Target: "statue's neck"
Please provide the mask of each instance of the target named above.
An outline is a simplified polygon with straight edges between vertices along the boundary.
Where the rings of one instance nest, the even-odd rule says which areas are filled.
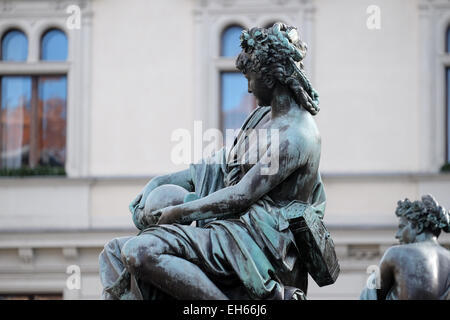
[[[430,233],[426,232],[423,232],[416,236],[414,241],[415,243],[424,242],[428,242],[437,244],[437,237]]]
[[[283,116],[291,112],[297,112],[304,109],[298,105],[295,101],[289,89],[283,86],[277,85],[273,93],[273,98],[271,102],[271,114],[273,119]]]

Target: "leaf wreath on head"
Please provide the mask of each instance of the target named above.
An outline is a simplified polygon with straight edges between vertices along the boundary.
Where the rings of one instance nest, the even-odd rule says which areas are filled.
[[[444,207],[440,206],[433,196],[429,195],[422,196],[422,201],[415,201],[411,202],[408,198],[399,202],[395,213],[399,217],[404,217],[413,222],[421,229],[426,229],[436,234],[440,234],[440,230],[444,230],[444,232],[450,232],[450,219],[449,212]]]
[[[253,28],[249,30],[244,30],[240,37],[241,45],[243,52],[239,56],[236,62],[236,67],[244,73],[252,72],[259,73],[266,77],[271,76],[275,78],[282,84],[287,86],[291,89],[298,104],[303,106],[313,115],[317,114],[319,110],[319,97],[317,92],[313,89],[309,80],[303,71],[303,66],[302,61],[306,55],[307,45],[300,40],[297,28],[280,23],[276,23],[270,28]]]

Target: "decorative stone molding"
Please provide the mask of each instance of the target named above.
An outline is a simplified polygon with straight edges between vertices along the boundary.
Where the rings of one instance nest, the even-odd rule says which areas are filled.
[[[76,247],[65,247],[61,249],[63,250],[62,251],[63,255],[66,260],[74,260],[78,258],[78,251]]]
[[[34,252],[32,248],[26,247],[24,248],[18,248],[18,255],[22,262],[26,264],[31,264],[33,260],[34,256]]]
[[[28,232],[0,233],[0,292],[5,293],[47,292],[52,293],[59,292],[63,293],[64,299],[100,298],[101,287],[98,287],[98,293],[92,293],[92,289],[98,286],[98,255],[103,248],[104,244],[114,236],[125,236],[133,234],[133,230],[121,231],[114,230],[106,231],[89,231],[79,232],[67,230],[63,232]],[[346,275],[367,277],[367,268],[372,265],[377,265],[386,249],[396,242],[394,238],[395,230],[394,227],[388,229],[366,230],[345,230],[341,228],[329,228],[335,244],[341,270],[340,281],[344,281]],[[68,275],[66,271],[67,265],[77,264],[81,270],[82,281],[81,290],[70,290],[65,286]],[[439,238],[439,242],[444,246],[450,249],[450,234],[442,234]],[[355,285],[351,281],[348,285]],[[19,266],[15,261],[21,262]],[[355,297],[359,296],[355,292]]]

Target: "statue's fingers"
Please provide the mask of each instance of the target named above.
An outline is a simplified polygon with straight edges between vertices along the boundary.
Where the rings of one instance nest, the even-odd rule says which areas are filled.
[[[135,199],[134,199],[132,203],[133,207],[140,207],[140,205],[142,198],[142,193],[141,193],[137,195]]]
[[[140,203],[139,204],[139,208],[142,209],[145,207],[145,203],[151,191],[154,189],[146,186],[143,191],[141,195]]]

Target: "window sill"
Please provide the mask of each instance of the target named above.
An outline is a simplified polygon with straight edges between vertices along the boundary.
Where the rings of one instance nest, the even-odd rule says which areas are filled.
[[[16,169],[0,169],[0,177],[17,177],[40,176],[66,176],[65,169],[61,167],[57,167],[41,166],[42,167],[30,168],[24,167]]]

